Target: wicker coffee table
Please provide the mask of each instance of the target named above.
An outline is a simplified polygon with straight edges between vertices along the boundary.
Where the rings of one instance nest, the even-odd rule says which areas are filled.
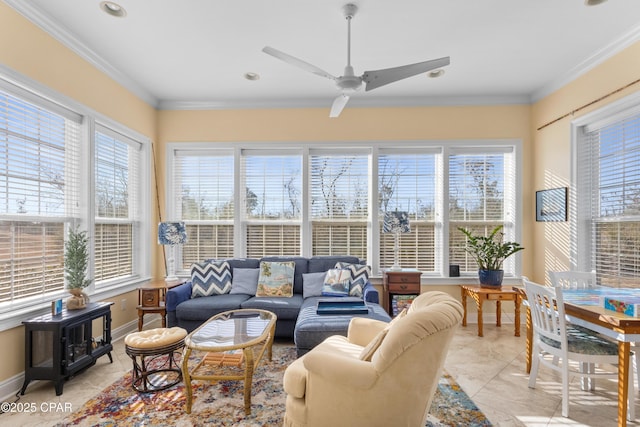
[[[272,357],[272,347],[277,316],[269,311],[253,309],[239,309],[225,312],[215,315],[186,337],[184,341],[185,346],[183,354],[182,371],[187,393],[186,412],[191,413],[193,398],[192,380],[206,380],[210,381],[227,380],[244,380],[244,407],[246,416],[251,414],[251,393],[253,372],[260,362],[266,350],[270,361]],[[199,359],[190,370],[189,366],[189,357],[196,351]]]

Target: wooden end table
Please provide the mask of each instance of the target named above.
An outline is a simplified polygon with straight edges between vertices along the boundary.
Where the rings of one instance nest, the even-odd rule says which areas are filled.
[[[137,308],[138,316],[138,331],[142,331],[144,320],[144,315],[154,313],[160,314],[162,319],[162,328],[166,327],[166,312],[165,299],[167,290],[174,287],[185,283],[184,278],[177,281],[167,282],[164,279],[152,281],[140,286],[138,290],[138,304]]]
[[[496,326],[501,327],[501,301],[514,301],[515,309],[515,336],[520,337],[520,307],[522,299],[521,294],[510,287],[485,288],[478,285],[461,285],[461,298],[464,311],[462,323],[463,327],[467,325],[467,304],[466,306],[467,297],[471,297],[476,302],[478,317],[478,336],[483,337],[483,313],[482,309],[484,301],[496,301]]]

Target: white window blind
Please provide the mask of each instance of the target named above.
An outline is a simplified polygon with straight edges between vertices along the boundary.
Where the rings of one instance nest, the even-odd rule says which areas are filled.
[[[477,235],[487,235],[497,226],[502,225],[507,240],[514,239],[515,183],[515,171],[512,151],[503,154],[502,150],[488,150],[484,153],[481,152],[482,148],[477,148],[467,153],[463,150],[453,153],[449,158],[449,263],[460,265],[460,272],[476,272],[477,264],[465,251],[465,237],[457,227],[467,228]],[[515,268],[513,256],[504,263],[505,275],[514,274]]]
[[[435,272],[435,246],[436,156],[432,153],[419,152],[400,154],[392,154],[395,150],[381,150],[378,160],[378,184],[380,244],[379,250],[380,268],[390,268],[394,263],[394,252],[395,238],[393,233],[382,233],[382,226],[385,212],[394,211],[405,211],[409,213],[411,233],[399,233],[399,265],[405,268],[416,268],[424,272]]]
[[[65,225],[74,222],[79,213],[79,172],[80,116],[39,97],[33,93],[23,97],[0,89],[0,307],[7,307],[15,302],[27,300],[31,297],[47,298],[46,295],[64,289],[64,249]]]
[[[95,256],[94,275],[97,287],[107,281],[129,278],[136,275],[134,258],[138,216],[138,208],[136,204],[140,197],[139,189],[140,143],[100,125],[96,125],[95,140],[95,222],[94,226]]]
[[[591,267],[596,270],[599,284],[616,287],[639,287],[638,280],[640,276],[640,114],[614,121],[604,122],[602,127],[589,126],[579,149],[579,173],[589,185],[587,202],[590,206],[590,210],[592,260]]]
[[[302,203],[302,158],[300,154],[284,152],[280,153],[272,152],[268,154],[258,150],[243,150],[242,159],[243,179],[245,184],[243,217],[245,222],[246,238],[246,252],[248,257],[259,257],[271,255],[299,255],[301,251],[300,238]]]
[[[234,257],[234,161],[233,152],[226,150],[211,150],[205,151],[179,150],[175,153],[173,182],[174,193],[179,199],[177,217],[186,223],[188,242],[182,246],[182,258],[178,270],[188,270],[192,263],[208,259]],[[168,246],[165,250],[172,250]]]
[[[349,153],[341,154],[326,154],[322,152],[311,152],[310,157],[311,183],[310,181],[312,232],[312,247],[313,255],[329,255],[346,254],[366,259],[367,255],[368,239],[367,234],[369,197],[368,193],[369,181],[368,154]]]

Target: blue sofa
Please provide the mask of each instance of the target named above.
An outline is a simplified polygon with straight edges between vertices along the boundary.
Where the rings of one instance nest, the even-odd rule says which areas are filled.
[[[292,257],[266,257],[259,259],[252,258],[242,259],[228,259],[232,272],[236,268],[258,268],[261,261],[295,261],[294,286],[294,295],[289,298],[265,297],[256,297],[252,295],[240,294],[229,294],[192,298],[191,281],[168,290],[166,297],[167,323],[169,327],[178,326],[183,328],[190,332],[214,315],[228,310],[244,308],[269,310],[275,313],[278,318],[276,325],[276,337],[287,338],[293,338],[295,325],[300,311],[303,305],[315,304],[313,300],[329,297],[317,297],[303,298],[303,274],[321,272],[334,268],[337,262],[356,264],[364,263],[358,258],[353,256],[315,256],[310,258],[296,256]],[[363,289],[363,299],[368,302],[378,304],[380,299],[377,291],[369,281]]]

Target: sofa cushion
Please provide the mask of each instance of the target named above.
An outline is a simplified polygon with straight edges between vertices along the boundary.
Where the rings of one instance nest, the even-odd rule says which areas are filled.
[[[339,297],[348,296],[351,282],[351,273],[349,269],[334,268],[329,270],[326,272],[322,291],[322,296],[332,296]]]
[[[229,294],[244,294],[253,296],[256,294],[260,268],[237,268],[233,270],[232,285]]]
[[[191,268],[192,294],[192,298],[214,295],[220,295],[229,293],[231,286],[231,270],[228,262],[205,262],[203,263],[194,263]]]
[[[214,315],[218,314],[225,311],[241,308],[241,303],[253,297],[243,294],[224,294],[190,299],[179,304],[176,309],[176,318],[183,320],[188,320],[204,322]]]
[[[271,297],[252,297],[241,303],[241,308],[246,309],[260,309],[270,311],[276,314],[278,321],[286,319],[297,319],[303,300],[302,294],[294,294],[291,298]]]
[[[293,285],[295,265],[294,261],[276,262],[261,261],[257,288],[256,297],[291,297],[293,294]]]
[[[303,284],[302,275],[309,272],[308,267],[308,258],[299,256],[267,256],[269,257],[264,257],[259,261],[276,262],[283,262],[292,261],[295,263],[294,280],[294,294],[302,294],[303,290]]]
[[[315,273],[307,273],[303,274],[303,298],[307,298],[315,296],[322,296],[322,290],[326,273],[324,272],[317,272]]]
[[[371,270],[369,266],[364,264],[351,264],[343,262],[336,262],[335,268],[349,269],[351,273],[351,283],[349,293],[350,296],[362,297],[363,293],[363,289],[365,285],[368,281],[371,274]]]

